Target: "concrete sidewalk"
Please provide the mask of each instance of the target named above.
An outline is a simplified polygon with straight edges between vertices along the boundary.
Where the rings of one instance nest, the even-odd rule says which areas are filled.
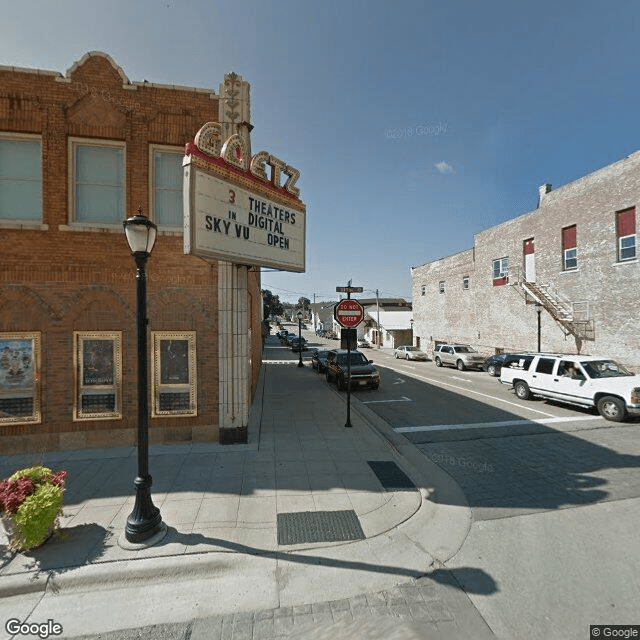
[[[243,445],[192,444],[150,447],[153,499],[169,529],[158,545],[131,551],[118,545],[134,501],[133,481],[137,465],[136,448],[63,452],[41,456],[9,456],[0,458],[0,478],[34,462],[69,471],[61,536],[26,554],[10,554],[3,534],[0,561],[0,622],[12,618],[38,622],[52,619],[63,625],[65,637],[198,619],[204,637],[216,637],[206,632],[201,620],[246,612],[287,610],[375,593],[392,593],[401,586],[418,589],[432,575],[429,590],[440,584],[451,593],[457,589],[442,564],[458,552],[469,530],[471,519],[463,494],[453,480],[352,396],[351,429],[345,428],[346,400],[308,365],[297,368],[298,358],[270,336],[265,345],[264,362],[249,425],[250,443]],[[477,637],[492,637],[482,620],[465,611],[462,592],[452,599],[461,615],[444,614],[443,621],[461,630],[471,624]],[[425,619],[438,625],[433,606]]]

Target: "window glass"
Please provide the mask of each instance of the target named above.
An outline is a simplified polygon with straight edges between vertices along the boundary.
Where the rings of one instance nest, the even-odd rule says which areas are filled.
[[[155,190],[154,211],[155,221],[160,225],[183,227],[183,174],[182,163],[183,155],[178,153],[155,151],[154,156],[154,186]]]
[[[79,222],[91,222],[120,224],[124,218],[124,152],[122,148],[75,145],[75,220]]]
[[[635,259],[636,255],[636,238],[635,234],[630,236],[620,237],[619,240],[619,261]]]
[[[32,140],[8,140],[0,139],[0,218],[8,220],[42,220],[41,173],[41,146],[40,141]]]
[[[508,276],[508,257],[503,258],[494,260],[493,263],[493,280],[498,279]]]
[[[540,358],[536,367],[536,371],[540,373],[551,374],[553,371],[553,367],[556,360],[549,358]]]
[[[577,251],[576,247],[571,249],[564,250],[564,270],[577,269]]]

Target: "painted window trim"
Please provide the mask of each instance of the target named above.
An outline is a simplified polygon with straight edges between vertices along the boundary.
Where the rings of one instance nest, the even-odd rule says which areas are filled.
[[[104,229],[117,229],[122,232],[122,221],[112,222],[98,222],[80,221],[76,219],[76,198],[75,194],[76,174],[75,149],[80,146],[121,149],[123,153],[123,219],[127,217],[127,161],[126,142],[108,139],[100,139],[69,137],[68,143],[68,219],[67,226],[75,230],[88,231]]]
[[[563,250],[563,271],[574,271],[578,269],[578,262],[577,247],[572,247]],[[569,252],[575,252],[575,257],[571,258],[567,257]],[[575,261],[575,265],[569,267],[569,261]]]
[[[618,236],[618,262],[627,262],[638,258],[637,251],[637,236],[635,233],[624,236]],[[633,238],[633,247],[625,247],[626,250],[633,248],[633,255],[627,258],[623,258],[622,255],[623,249],[622,245],[622,241],[629,238]]]
[[[28,134],[8,132],[0,132],[0,140],[33,142],[36,141],[40,144],[40,215],[39,219],[18,218],[0,218],[0,228],[33,228],[43,230],[47,230],[49,226],[44,224],[44,204],[43,181],[43,152],[42,135],[38,134]]]
[[[174,235],[183,235],[184,229],[183,225],[174,226],[164,225],[160,225],[155,211],[156,203],[155,172],[155,156],[156,152],[165,153],[170,153],[184,157],[184,148],[167,145],[155,144],[149,144],[149,169],[148,173],[149,191],[149,218],[158,224],[158,232]]]
[[[492,270],[493,286],[500,286],[508,284],[509,269],[508,260],[508,256],[504,256],[497,259],[493,259],[492,264]],[[498,275],[496,277],[496,263],[499,267]]]

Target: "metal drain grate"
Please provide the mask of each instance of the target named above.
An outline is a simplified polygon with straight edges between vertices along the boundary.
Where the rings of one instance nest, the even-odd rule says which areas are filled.
[[[389,461],[367,461],[372,470],[378,478],[383,487],[387,491],[408,491],[416,489],[415,485],[411,480],[398,466],[395,462]]]
[[[359,520],[354,510],[346,510],[342,511],[324,511],[283,513],[277,514],[277,533],[279,545],[287,545],[318,542],[330,542],[354,540],[361,540],[365,539]]]

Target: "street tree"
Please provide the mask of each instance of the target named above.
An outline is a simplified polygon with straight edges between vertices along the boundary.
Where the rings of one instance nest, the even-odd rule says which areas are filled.
[[[272,294],[272,292],[268,290],[260,290],[263,298],[264,312],[265,318],[267,318],[271,315],[282,315],[284,312],[282,304],[279,299],[279,296]]]
[[[296,309],[300,309],[305,313],[309,311],[311,303],[310,299],[309,299],[305,297],[300,297],[296,305]]]

